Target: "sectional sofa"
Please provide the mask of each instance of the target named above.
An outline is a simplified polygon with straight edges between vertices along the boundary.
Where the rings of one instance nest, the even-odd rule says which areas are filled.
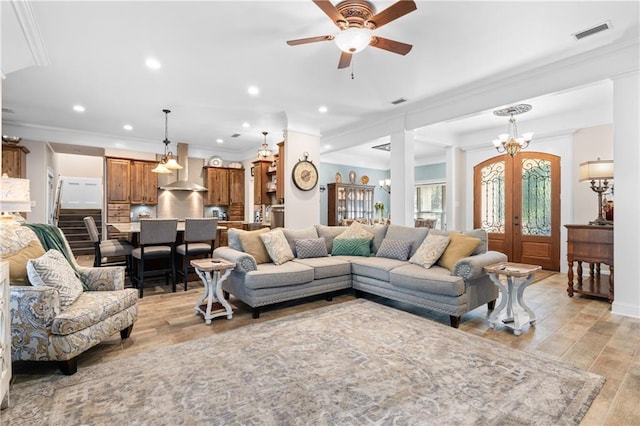
[[[229,229],[229,246],[216,248],[213,256],[235,262],[236,266],[223,284],[225,295],[231,294],[252,308],[253,318],[258,318],[262,307],[277,303],[325,293],[329,301],[335,291],[352,288],[358,293],[364,292],[438,311],[450,315],[451,326],[457,328],[462,315],[486,303],[491,310],[498,294],[497,289],[483,270],[484,266],[508,260],[503,253],[487,250],[487,236],[485,231],[477,230],[465,232],[432,230],[394,225],[380,225],[368,226],[356,224],[355,236],[371,235],[368,242],[362,243],[362,238],[344,238],[345,234],[352,231],[351,227],[318,225],[304,229],[289,229],[250,231]],[[414,260],[422,254],[433,257],[434,253],[424,251],[429,240],[445,241],[446,248],[438,262],[429,267]],[[471,244],[471,253],[464,253],[461,259],[447,255],[455,241],[463,237]],[[283,235],[289,248],[272,244],[268,237],[277,239],[278,235]],[[446,257],[449,264],[441,262]],[[319,247],[320,239],[325,248]]]

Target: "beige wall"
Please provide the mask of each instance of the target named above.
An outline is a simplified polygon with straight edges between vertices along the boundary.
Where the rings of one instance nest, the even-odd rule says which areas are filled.
[[[73,177],[103,178],[103,169],[104,159],[100,157],[95,157],[82,155],[57,153],[55,154],[56,160],[56,171],[59,176]]]

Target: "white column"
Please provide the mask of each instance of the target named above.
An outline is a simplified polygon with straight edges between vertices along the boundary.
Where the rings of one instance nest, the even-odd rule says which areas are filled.
[[[291,130],[287,130],[285,140],[285,169],[284,174],[285,184],[285,226],[288,228],[297,229],[309,227],[314,225],[320,223],[320,206],[319,185],[309,191],[302,191],[295,186],[292,180],[291,175],[293,168],[298,161],[303,158],[305,151],[309,156],[308,158],[318,169],[320,161],[320,136],[307,134]]]
[[[390,174],[391,180],[390,211],[392,224],[413,226],[414,215],[413,211],[414,205],[413,201],[414,187],[414,142],[413,133],[409,131],[404,130],[390,134],[391,146],[391,167]]]
[[[614,267],[615,291],[612,312],[616,314],[640,318],[640,286],[638,282],[638,265],[640,265],[640,202],[640,169],[638,165],[640,161],[640,104],[640,72],[636,72],[614,79],[614,185],[615,189],[614,200]]]
[[[470,195],[465,193],[465,171],[466,157],[464,152],[459,148],[451,146],[445,148],[446,164],[446,229],[451,230],[460,230],[465,229],[465,220],[464,216],[465,206],[464,204],[466,199],[473,200],[473,190]]]

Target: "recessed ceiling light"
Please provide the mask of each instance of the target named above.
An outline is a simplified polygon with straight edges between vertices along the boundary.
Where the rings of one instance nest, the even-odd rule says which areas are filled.
[[[217,140],[216,138],[216,142],[219,144],[222,144],[224,142],[223,139],[219,138]]]
[[[129,124],[125,124],[123,127],[124,130],[130,131],[134,128]]]
[[[256,86],[249,86],[248,89],[248,93],[253,96],[257,96],[260,92],[260,89]]]
[[[320,106],[318,109],[319,112],[322,113],[326,113],[328,110],[329,109],[325,106]]]
[[[73,108],[73,110],[80,113],[85,112],[85,108],[81,105],[74,105]]]
[[[249,128],[250,126],[251,125],[247,122],[243,122],[242,125],[243,128]]]
[[[161,68],[161,64],[160,63],[157,59],[153,58],[147,58],[145,62],[146,66],[151,69],[156,70]]]
[[[327,144],[324,146],[324,149],[331,149],[332,147],[331,145]]]

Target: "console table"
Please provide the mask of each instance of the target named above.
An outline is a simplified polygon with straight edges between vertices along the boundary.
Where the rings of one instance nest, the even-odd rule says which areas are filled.
[[[613,226],[607,225],[565,225],[568,231],[567,248],[568,274],[567,272],[568,284],[567,292],[570,298],[576,293],[606,299],[612,304],[614,297],[614,267],[613,244]],[[582,261],[589,264],[589,277],[583,277]],[[601,263],[609,266],[609,275],[601,274]],[[577,284],[574,288],[574,274],[573,270],[574,262],[577,262]]]

